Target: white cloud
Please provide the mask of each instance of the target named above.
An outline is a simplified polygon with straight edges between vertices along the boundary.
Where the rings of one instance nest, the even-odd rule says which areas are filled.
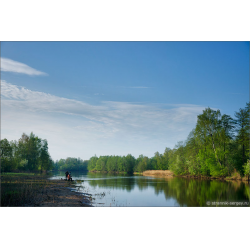
[[[22,132],[30,133],[31,131],[43,138],[48,139],[52,155],[54,159],[61,158],[69,156],[80,157],[87,159],[95,154],[99,155],[110,154],[119,154],[123,155],[130,153],[137,157],[141,153],[151,157],[156,151],[163,152],[166,147],[173,147],[178,141],[186,139],[189,132],[194,128],[198,114],[202,113],[203,107],[192,105],[170,105],[131,103],[123,102],[113,102],[109,101],[103,102],[99,105],[93,105],[80,101],[69,99],[31,90],[2,81],[1,96],[2,94],[2,138],[13,139],[17,139],[21,137]]]
[[[18,73],[30,75],[47,75],[46,73],[39,71],[23,63],[18,62],[7,58],[1,58],[1,71],[13,72]]]

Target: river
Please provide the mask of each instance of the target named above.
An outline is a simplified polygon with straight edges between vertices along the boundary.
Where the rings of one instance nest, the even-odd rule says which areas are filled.
[[[250,188],[249,184],[243,182],[235,181],[207,180],[181,178],[177,177],[169,178],[160,178],[136,175],[109,174],[84,172],[72,172],[72,177],[76,182],[76,186],[73,191],[83,193],[92,198],[93,206],[114,207],[177,207],[181,206],[186,207],[205,207],[217,206],[224,207],[228,206],[235,207],[250,206]],[[54,172],[51,179],[58,179],[65,178],[64,172]]]

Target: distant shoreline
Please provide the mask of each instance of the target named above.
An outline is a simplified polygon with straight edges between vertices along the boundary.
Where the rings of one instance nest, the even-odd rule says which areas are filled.
[[[147,171],[139,172],[134,172],[133,175],[139,175],[146,176],[159,177],[168,178],[179,177],[184,178],[199,179],[216,180],[235,181],[239,181],[248,182],[248,177],[244,176],[245,177],[241,177],[238,173],[233,173],[232,176],[226,177],[221,177],[205,176],[199,175],[201,176],[187,175],[176,175],[170,170],[145,170]],[[95,171],[90,171],[88,172],[95,173],[101,173],[120,174],[128,174],[125,172],[113,172],[103,171],[99,171],[93,170]]]
[[[147,170],[142,173],[143,176],[163,177],[169,177],[167,178],[177,177],[188,178],[197,179],[220,180],[227,180],[225,181],[232,180],[248,182],[248,177],[242,177],[238,174],[233,175],[235,176],[227,177],[217,177],[201,176],[183,175],[175,175],[172,171],[168,170]]]

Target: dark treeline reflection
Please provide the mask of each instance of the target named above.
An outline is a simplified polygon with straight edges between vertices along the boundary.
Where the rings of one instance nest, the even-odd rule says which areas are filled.
[[[141,191],[145,191],[153,188],[156,196],[163,192],[166,199],[172,198],[176,200],[180,206],[207,206],[207,202],[229,202],[250,201],[250,191],[249,185],[243,182],[232,182],[213,180],[207,180],[183,178],[175,177],[170,179],[154,178],[139,176],[115,176],[111,174],[104,175],[107,178],[100,178],[100,180],[96,174],[92,174],[95,178],[88,181],[89,185],[93,187],[112,189],[121,189],[129,192],[137,187]],[[91,173],[87,176],[91,178]]]
[[[105,188],[114,189],[120,189],[125,190],[129,192],[134,189],[136,183],[135,182],[135,178],[132,177],[134,176],[121,175],[117,176],[112,174],[97,174],[88,172],[88,178],[96,178],[88,180],[88,183],[93,187]],[[105,176],[105,178],[102,177]],[[100,179],[98,178],[99,176],[100,178]],[[119,177],[121,178],[116,178]]]

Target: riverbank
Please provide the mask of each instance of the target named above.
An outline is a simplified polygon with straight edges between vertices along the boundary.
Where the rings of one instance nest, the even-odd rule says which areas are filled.
[[[31,173],[1,173],[1,206],[8,206],[13,207],[17,206],[26,207],[87,207],[92,206],[89,198],[88,197],[76,192],[73,192],[75,185],[74,181],[70,182],[63,180],[51,180],[48,175],[40,174],[42,175]]]
[[[76,192],[73,192],[73,185],[67,185],[64,180],[53,180],[53,182],[50,186],[45,193],[45,195],[47,195],[46,199],[39,205],[42,207],[88,207],[92,206],[91,202],[88,198],[88,197]]]
[[[231,180],[247,182],[249,181],[248,177],[241,177],[239,173],[235,171],[231,176],[227,177],[217,177],[201,176],[183,175],[175,175],[172,171],[168,170],[147,170],[142,173],[143,176],[163,177],[166,178],[178,177],[187,178],[199,179],[203,179],[214,180],[212,179],[221,180],[225,180],[229,181]]]

